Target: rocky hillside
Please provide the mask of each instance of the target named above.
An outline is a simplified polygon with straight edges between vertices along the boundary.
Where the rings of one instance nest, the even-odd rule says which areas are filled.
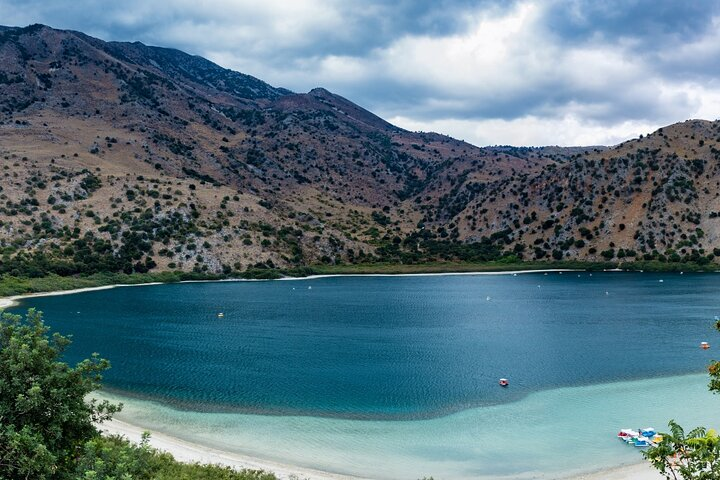
[[[179,51],[130,43],[104,42],[79,33],[36,25],[24,28],[0,28],[0,153],[4,178],[0,186],[0,273],[29,274],[171,269],[216,272],[242,271],[254,267],[288,267],[320,263],[388,261],[409,263],[429,260],[560,259],[592,260],[634,258],[710,262],[717,242],[720,186],[716,180],[719,156],[720,123],[694,121],[671,126],[646,137],[614,147],[562,148],[476,147],[439,134],[409,132],[394,126],[349,101],[320,88],[300,95]]]

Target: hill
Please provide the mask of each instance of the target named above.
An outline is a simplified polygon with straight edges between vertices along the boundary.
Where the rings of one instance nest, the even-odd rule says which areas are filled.
[[[226,273],[265,268],[379,262],[562,260],[599,261],[637,259],[705,264],[715,261],[720,209],[720,184],[716,180],[719,159],[720,123],[695,120],[670,126],[645,137],[613,147],[478,147],[438,134],[409,132],[392,125],[350,101],[321,88],[300,95],[179,51],[135,43],[105,42],[76,32],[35,25],[24,28],[0,27],[0,150],[4,179],[0,187],[0,274],[31,275],[169,270]]]

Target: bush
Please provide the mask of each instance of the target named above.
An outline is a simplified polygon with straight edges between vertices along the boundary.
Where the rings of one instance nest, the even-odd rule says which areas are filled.
[[[168,453],[158,451],[149,445],[150,434],[145,433],[140,444],[136,445],[119,436],[98,437],[86,443],[82,456],[78,459],[76,474],[78,479],[89,480],[119,480],[123,479],[142,480],[277,480],[274,475],[266,472],[250,470],[236,471],[227,466],[215,465],[188,464],[178,462]]]
[[[140,444],[136,445],[118,436],[101,437],[94,425],[111,418],[122,407],[108,402],[86,401],[87,395],[101,386],[101,373],[109,367],[109,363],[95,355],[71,367],[61,361],[62,354],[70,343],[69,339],[57,333],[49,336],[49,328],[43,323],[41,314],[31,308],[24,319],[18,315],[4,314],[0,319],[0,479],[67,480],[276,480],[274,474],[250,470],[236,471],[229,467],[217,465],[186,464],[175,461],[170,454],[158,451],[149,446],[149,434],[144,434]]]
[[[48,327],[43,323],[41,314],[31,308],[24,319],[20,315],[3,314],[0,320],[0,464],[3,468],[3,478],[63,479],[70,478],[75,468],[74,461],[86,442],[98,435],[94,423],[108,420],[120,407],[106,402],[86,401],[84,397],[100,387],[101,374],[110,364],[96,355],[77,364],[74,368],[61,361],[62,354],[70,343],[68,338],[56,333],[50,337]]]

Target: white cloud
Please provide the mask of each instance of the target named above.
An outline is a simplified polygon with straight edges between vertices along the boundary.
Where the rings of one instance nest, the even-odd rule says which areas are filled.
[[[326,32],[335,29],[342,21],[341,13],[337,8],[337,2],[316,0],[296,0],[289,2],[282,0],[264,0],[260,2],[252,0],[211,0],[202,2],[183,0],[172,3],[172,9],[185,20],[180,22],[171,22],[159,32],[158,37],[172,44],[188,44],[189,38],[196,47],[207,49],[215,49],[219,46],[226,50],[244,55],[272,55],[274,51],[299,48],[308,45],[314,41],[319,32]]]
[[[613,145],[651,132],[663,125],[632,121],[626,121],[608,125],[604,125],[586,122],[572,115],[557,119],[552,119],[530,116],[509,120],[490,119],[477,121],[469,120],[443,119],[425,122],[403,117],[393,117],[389,121],[410,131],[434,131],[452,136],[479,146],[500,145],[544,146],[549,145],[570,146]]]
[[[408,128],[436,130],[477,143],[552,144],[615,143],[673,122],[695,117],[715,119],[720,108],[720,18],[707,17],[708,23],[693,21],[682,24],[673,13],[684,9],[652,9],[646,13],[660,15],[642,23],[633,13],[642,10],[642,2],[605,4],[580,0],[528,0],[516,2],[433,2],[395,2],[376,0],[360,3],[343,0],[167,0],[161,9],[151,2],[132,0],[117,4],[91,0],[22,0],[0,0],[0,19],[13,24],[66,22],[56,27],[78,29],[113,40],[138,40],[151,44],[174,47],[205,56],[223,66],[248,73],[276,85],[303,92],[322,85]],[[434,9],[450,8],[453,28],[423,30],[419,26],[446,13]],[[661,29],[665,25],[706,25],[708,30],[689,35]],[[656,38],[663,38],[662,47],[652,48]],[[578,36],[576,30],[591,32]],[[400,16],[398,12],[419,16]]]

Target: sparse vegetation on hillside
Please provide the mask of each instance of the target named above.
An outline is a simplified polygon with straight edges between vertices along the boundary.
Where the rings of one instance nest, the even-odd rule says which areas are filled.
[[[342,266],[387,263],[402,265],[468,262],[608,262],[711,269],[718,263],[720,227],[720,122],[688,121],[612,148],[508,147],[478,148],[442,135],[407,132],[391,125],[354,104],[321,88],[299,95],[178,51],[125,43],[106,43],[78,33],[33,26],[3,29],[0,35],[1,71],[0,88],[0,275],[34,278],[50,274],[64,277],[105,273],[140,275],[162,271],[194,272],[199,275],[259,275],[306,266]]]

